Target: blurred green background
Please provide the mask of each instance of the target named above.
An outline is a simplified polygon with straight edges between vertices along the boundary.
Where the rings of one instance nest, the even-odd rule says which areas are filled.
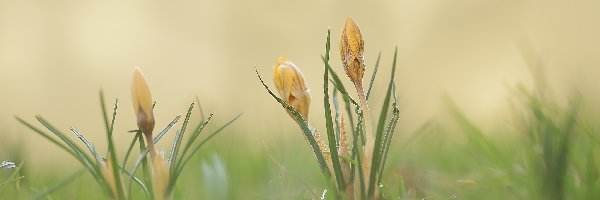
[[[178,114],[182,114],[197,95],[205,112],[216,112],[214,128],[242,111],[244,115],[206,147],[187,171],[189,176],[178,185],[180,190],[208,187],[205,174],[219,174],[211,171],[226,165],[228,196],[218,198],[250,199],[313,198],[322,192],[323,181],[298,128],[276,102],[267,95],[254,74],[255,66],[271,85],[272,64],[278,56],[285,56],[301,68],[313,92],[312,121],[315,127],[324,127],[321,90],[323,67],[319,56],[323,53],[327,28],[332,30],[332,65],[342,74],[337,45],[340,29],[347,16],[352,16],[361,28],[365,41],[368,78],[378,53],[382,52],[382,63],[371,105],[377,108],[381,103],[394,48],[398,46],[399,56],[396,80],[401,112],[389,169],[391,174],[423,168],[410,158],[419,155],[402,147],[422,125],[432,120],[440,124],[440,134],[458,141],[464,136],[454,122],[443,97],[448,96],[489,137],[513,136],[509,103],[519,83],[532,89],[536,77],[544,77],[557,104],[566,105],[568,95],[580,93],[592,120],[600,113],[597,77],[600,73],[600,1],[479,1],[469,0],[447,1],[436,0],[414,1],[176,1],[172,2],[154,1],[0,1],[0,160],[11,160],[29,170],[24,180],[39,190],[79,168],[75,160],[16,121],[14,115],[33,121],[33,115],[40,114],[64,131],[71,125],[83,132],[100,148],[104,147],[105,139],[97,95],[98,89],[103,88],[107,99],[119,98],[120,106],[116,124],[117,142],[123,152],[132,135],[126,132],[136,128],[130,97],[130,82],[134,67],[141,67],[149,81],[156,104],[157,127],[162,127]],[[451,165],[443,159],[463,160],[460,149],[445,155],[431,156],[445,169]],[[449,173],[422,176],[444,177],[451,180],[468,179]],[[531,63],[543,63],[543,72],[532,70]],[[62,189],[63,193],[77,196],[77,190]],[[161,142],[158,148],[168,148],[169,142]],[[398,181],[398,174],[390,176],[390,181]],[[94,184],[81,186],[94,191]],[[437,190],[449,197],[452,192]],[[203,194],[191,192],[191,198]],[[466,166],[453,166],[468,171]],[[523,46],[530,47],[530,51],[523,51]]]

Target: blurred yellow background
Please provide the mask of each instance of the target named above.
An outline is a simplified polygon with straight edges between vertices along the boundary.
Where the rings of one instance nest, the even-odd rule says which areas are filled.
[[[64,131],[71,125],[88,135],[93,141],[105,141],[98,101],[98,89],[102,88],[108,100],[119,98],[119,111],[116,128],[123,138],[132,137],[123,132],[136,128],[130,98],[131,77],[134,67],[140,67],[149,81],[156,104],[157,127],[162,127],[177,114],[183,114],[191,102],[198,96],[205,111],[215,111],[219,122],[230,119],[235,113],[244,112],[242,118],[233,125],[237,137],[261,140],[272,133],[297,131],[297,126],[261,86],[253,70],[256,66],[268,84],[272,85],[272,66],[278,56],[285,56],[302,69],[313,94],[313,104],[310,117],[316,127],[323,127],[322,94],[323,65],[320,56],[323,52],[327,29],[332,28],[332,64],[339,74],[343,75],[337,46],[341,27],[347,16],[352,16],[361,28],[365,40],[367,71],[365,80],[369,80],[378,52],[383,54],[371,110],[378,111],[390,70],[394,47],[398,46],[398,65],[396,80],[401,112],[399,132],[408,135],[424,122],[445,112],[442,97],[448,94],[472,119],[487,126],[501,126],[507,119],[507,99],[519,83],[532,87],[533,77],[526,60],[539,60],[544,64],[545,76],[558,97],[562,97],[577,89],[592,105],[599,100],[598,77],[600,73],[600,1],[484,1],[468,0],[450,1],[436,0],[414,1],[198,1],[2,1],[0,5],[0,121],[1,145],[24,140],[27,148],[38,149],[38,144],[51,145],[14,120],[15,114],[33,122],[33,114],[40,114]],[[524,58],[518,41],[525,41],[533,47],[532,54]],[[31,153],[49,160],[58,147]],[[300,132],[294,138],[301,139]]]

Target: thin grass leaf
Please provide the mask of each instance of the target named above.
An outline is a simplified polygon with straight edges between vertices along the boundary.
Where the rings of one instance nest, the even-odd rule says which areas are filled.
[[[46,198],[49,195],[63,187],[67,185],[80,176],[84,174],[85,170],[86,169],[80,169],[71,175],[49,188],[40,193],[36,194],[37,195],[30,199],[36,199],[34,200]]]
[[[332,83],[338,91],[342,94],[342,98],[344,102],[345,106],[345,109],[347,113],[348,119],[350,123],[351,128],[352,127],[356,126],[354,121],[350,102],[356,106],[358,106],[358,103],[351,98],[338,76],[332,68],[330,65],[328,69],[329,71],[330,76],[331,74]],[[352,134],[354,134],[356,129],[352,129]]]
[[[174,140],[171,147],[170,152],[168,156],[168,162],[169,166],[172,166],[172,162],[171,161],[173,160],[175,149],[176,141],[178,141],[181,136],[180,132],[181,131],[177,130],[175,135]]]
[[[113,174],[114,179],[117,191],[117,199],[125,199],[125,194],[123,190],[121,179],[118,166],[118,161],[112,135],[113,133],[114,123],[118,107],[118,99],[115,99],[115,101],[112,114],[112,118],[109,125],[108,122],[109,122],[107,116],[106,108],[103,94],[104,93],[100,92],[101,110],[103,114],[104,120],[107,125],[107,131],[108,149],[112,165],[110,167],[112,168]]]
[[[328,74],[328,70],[327,66],[329,66],[328,61],[325,57],[322,57],[325,66],[324,71],[324,83],[323,87],[324,93],[324,102],[326,125],[327,133],[330,152],[334,171],[337,182],[338,187],[341,191],[345,189],[345,183],[342,171],[338,154],[337,145],[337,141],[335,136],[332,117],[331,112],[331,108],[329,100],[329,88],[328,83],[329,83],[328,79],[329,75]],[[329,40],[329,31],[328,33],[328,42]]]
[[[382,159],[380,169],[377,180],[380,184],[382,182],[381,178],[383,175],[384,170],[387,159],[388,154],[390,147],[391,142],[394,134],[395,128],[397,124],[399,115],[399,110],[397,106],[396,100],[394,101],[391,120],[389,121],[383,141],[384,142],[381,150],[382,154],[381,159]]]
[[[135,135],[129,146],[124,158],[123,162],[121,166],[124,167],[125,167],[127,162],[134,147],[136,142],[137,142],[138,137],[141,137],[141,131],[137,130]]]
[[[80,161],[84,166],[88,168],[97,179],[101,179],[100,176],[101,178],[100,172],[98,166],[92,164],[92,160],[88,155],[84,153],[84,151],[69,138],[63,133],[57,129],[44,119],[40,116],[36,116],[36,119],[44,126],[49,130],[60,138],[63,142],[67,144],[67,146],[71,148],[71,150],[73,153],[74,157]]]
[[[77,157],[75,153],[70,149],[62,143],[57,140],[53,138],[48,134],[35,127],[22,119],[18,117],[15,117],[17,121],[18,121],[32,130],[36,133],[43,137],[49,141],[53,143],[65,151],[70,154],[74,157]],[[77,159],[80,161],[82,160]],[[83,161],[82,164],[84,164]]]
[[[261,77],[259,73],[257,68],[255,68],[256,73],[261,83],[268,92],[277,102],[281,104],[281,106],[293,114],[305,137],[308,141],[314,153],[321,171],[326,179],[330,182],[331,175],[326,164],[323,153],[319,148],[313,135],[307,123],[303,119],[301,115],[298,111],[281,99],[276,96],[268,87],[264,82]]]
[[[359,144],[363,144],[364,146],[364,138],[362,138],[358,135],[364,135],[363,124],[363,116],[361,112],[360,114],[360,109],[357,109],[358,115],[358,122],[356,125],[356,132],[353,136],[353,143],[352,158],[355,159],[357,164],[351,166],[351,180],[355,179],[354,175],[356,170],[358,172],[359,180],[359,184],[361,199],[367,199],[367,193],[365,185],[365,179],[362,168],[362,164],[363,160],[362,160],[360,155],[364,154],[362,150],[363,150],[362,145],[359,148]]]
[[[73,127],[70,127],[70,130],[86,145],[96,160],[96,165],[98,165],[101,163],[102,159],[100,155],[98,154],[93,145],[89,140]]]
[[[375,188],[377,184],[377,173],[379,170],[379,165],[381,162],[381,153],[380,151],[382,143],[382,137],[384,133],[384,127],[387,120],[386,120],[389,109],[394,80],[396,67],[397,55],[397,46],[395,49],[392,67],[390,82],[389,82],[386,94],[382,108],[380,113],[379,120],[377,125],[375,141],[375,145],[373,153],[372,160],[369,182],[370,183],[368,191],[368,195],[369,197],[373,195]]]
[[[170,171],[175,174],[171,174],[172,177],[169,183],[166,191],[167,194],[171,192],[174,189],[175,183],[177,179],[183,170],[183,169],[197,151],[208,141],[227,127],[239,118],[242,114],[240,113],[231,120],[221,127],[209,135],[203,140],[191,151],[189,156],[185,157],[182,157],[182,161],[181,163],[175,171]]]
[[[370,96],[371,90],[376,77],[377,72],[379,67],[381,55],[381,52],[379,52],[374,68],[370,81],[368,89],[366,96],[367,101],[368,100]]]
[[[201,116],[201,117],[200,121],[204,121],[206,119],[203,108],[197,95],[196,97],[196,101],[198,105],[198,109]]]
[[[145,145],[144,139],[140,136],[138,139],[139,147],[140,151],[140,155],[136,161],[130,173],[128,186],[129,184],[128,196],[131,196],[132,182],[133,179],[136,172],[140,165],[142,165],[144,177],[146,183],[148,188],[153,188],[152,182],[150,179],[150,173],[148,169],[147,160],[148,149]],[[149,193],[150,198],[148,199],[154,199],[153,192]]]
[[[192,133],[192,135],[191,135],[183,149],[181,154],[180,157],[185,157],[183,156],[187,155],[188,151],[190,148],[202,131],[206,126],[212,119],[214,115],[214,113],[211,113],[207,119],[197,125],[195,129]],[[182,163],[178,163],[179,166]],[[178,165],[177,168],[179,167]]]
[[[190,119],[192,110],[194,106],[194,102],[192,102],[188,109],[186,116],[184,120],[181,128],[180,131],[181,136],[177,138],[177,139],[174,144],[175,149],[174,147],[173,155],[172,157],[170,156],[172,164],[173,163],[177,163],[177,158],[182,140],[185,134],[186,129]],[[174,171],[176,166],[175,165],[171,165],[170,167],[170,171]]]
[[[180,115],[177,115],[162,131],[153,138],[153,143],[155,143],[156,144],[171,128],[177,123],[180,118]]]

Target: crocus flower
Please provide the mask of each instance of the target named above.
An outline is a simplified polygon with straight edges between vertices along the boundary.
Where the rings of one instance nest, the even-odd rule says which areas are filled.
[[[293,63],[289,61],[284,57],[280,57],[275,64],[273,72],[274,74],[274,81],[281,98],[290,105],[298,111],[306,122],[308,120],[309,108],[311,101],[311,95],[306,83],[303,75],[299,68]],[[292,113],[289,113],[293,119]]]

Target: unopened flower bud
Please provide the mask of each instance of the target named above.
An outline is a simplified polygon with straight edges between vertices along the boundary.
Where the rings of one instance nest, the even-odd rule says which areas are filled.
[[[277,89],[282,99],[298,111],[306,122],[308,120],[309,108],[311,101],[311,95],[308,87],[305,81],[302,73],[296,65],[289,61],[284,57],[280,57],[275,64],[273,74],[274,72],[274,81]],[[292,117],[293,119],[292,113],[288,112]]]
[[[137,124],[140,130],[146,135],[150,134],[151,135],[154,128],[155,122],[153,114],[153,102],[150,90],[147,82],[143,74],[138,67],[133,73],[132,86],[132,95],[133,105],[137,119]]]
[[[354,84],[361,84],[362,78],[364,74],[365,68],[363,53],[364,51],[364,43],[362,35],[358,26],[351,17],[348,17],[345,24],[344,28],[342,30],[340,41],[340,53],[345,72]]]

